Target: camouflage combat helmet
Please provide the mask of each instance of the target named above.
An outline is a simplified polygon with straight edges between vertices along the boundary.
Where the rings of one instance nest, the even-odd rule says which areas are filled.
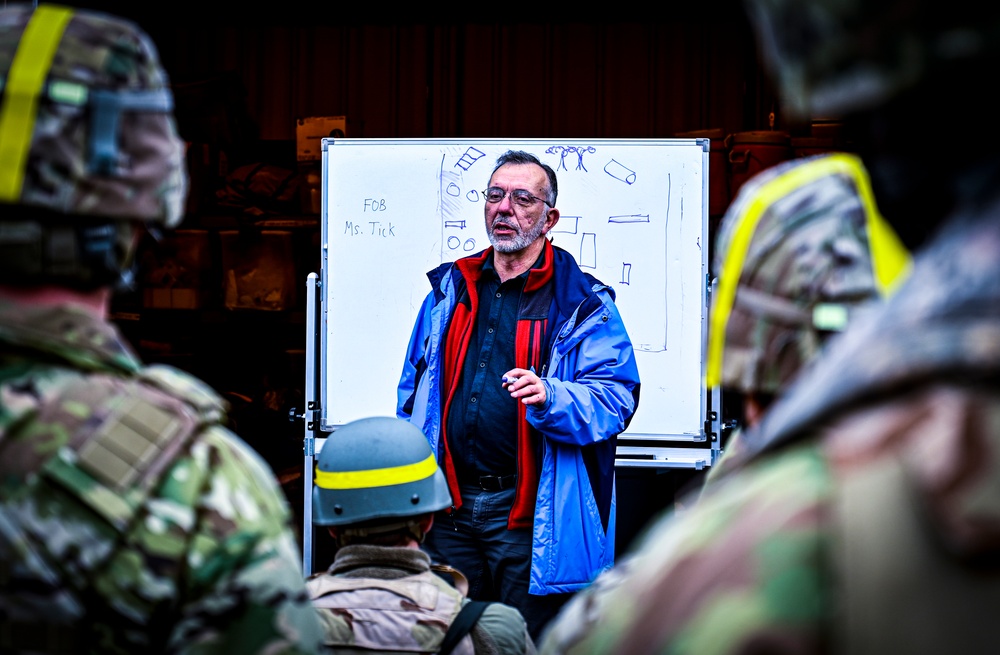
[[[761,172],[744,185],[724,217],[716,243],[714,268],[718,281],[712,303],[706,383],[711,387],[718,385],[748,393],[775,394],[784,389],[801,367],[818,353],[826,335],[843,329],[851,311],[866,301],[888,293],[908,270],[910,257],[891,228],[877,212],[866,172],[856,156],[845,154],[833,154],[788,161]]]
[[[19,206],[17,213],[6,209],[0,225],[0,273],[3,277],[86,278],[92,269],[124,267],[133,238],[130,225],[134,220],[173,228],[181,219],[188,184],[184,164],[185,146],[177,134],[168,80],[150,37],[129,21],[101,13],[55,5],[7,5],[0,10],[0,203]]]
[[[976,0],[957,0],[943,5],[922,0],[825,0],[806,2],[795,0],[746,0],[748,14],[756,29],[763,58],[777,80],[783,107],[794,117],[841,116],[850,111],[878,106],[926,77],[945,75],[984,55],[997,56],[1000,39],[1000,25],[994,5]]]
[[[392,417],[371,417],[350,422],[336,430],[327,438],[317,460],[313,501],[313,524],[325,526],[357,526],[375,532],[405,525],[409,518],[424,515],[451,506],[451,497],[445,478],[425,437],[419,428],[404,420]]]

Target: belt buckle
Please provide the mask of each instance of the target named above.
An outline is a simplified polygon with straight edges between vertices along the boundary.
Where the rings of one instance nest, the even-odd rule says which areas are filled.
[[[480,476],[479,481],[480,488],[485,491],[499,491],[510,487],[514,481],[515,475],[501,476],[492,475],[490,476]],[[510,482],[507,484],[507,478],[510,478]]]

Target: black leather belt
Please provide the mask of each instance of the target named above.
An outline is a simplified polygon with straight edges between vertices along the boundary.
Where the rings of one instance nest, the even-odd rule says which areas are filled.
[[[482,490],[489,491],[498,491],[514,487],[516,479],[516,474],[502,476],[480,476],[478,479],[478,485]]]

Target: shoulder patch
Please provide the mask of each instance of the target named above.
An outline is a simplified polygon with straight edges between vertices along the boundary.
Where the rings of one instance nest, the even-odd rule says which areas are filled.
[[[42,406],[38,418],[40,424],[56,426],[68,436],[67,444],[41,466],[41,474],[66,488],[119,529],[124,529],[166,469],[204,426],[217,422],[224,416],[222,401],[212,402],[213,395],[199,393],[195,385],[178,394],[175,381],[190,382],[185,376],[160,376],[158,370],[151,375],[125,379],[112,376],[89,376],[73,380],[51,401]]]

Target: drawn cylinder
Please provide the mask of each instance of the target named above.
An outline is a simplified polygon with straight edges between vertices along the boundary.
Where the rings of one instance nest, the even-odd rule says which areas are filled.
[[[629,185],[633,184],[636,179],[636,172],[630,169],[613,159],[604,167],[605,172],[615,178]]]

